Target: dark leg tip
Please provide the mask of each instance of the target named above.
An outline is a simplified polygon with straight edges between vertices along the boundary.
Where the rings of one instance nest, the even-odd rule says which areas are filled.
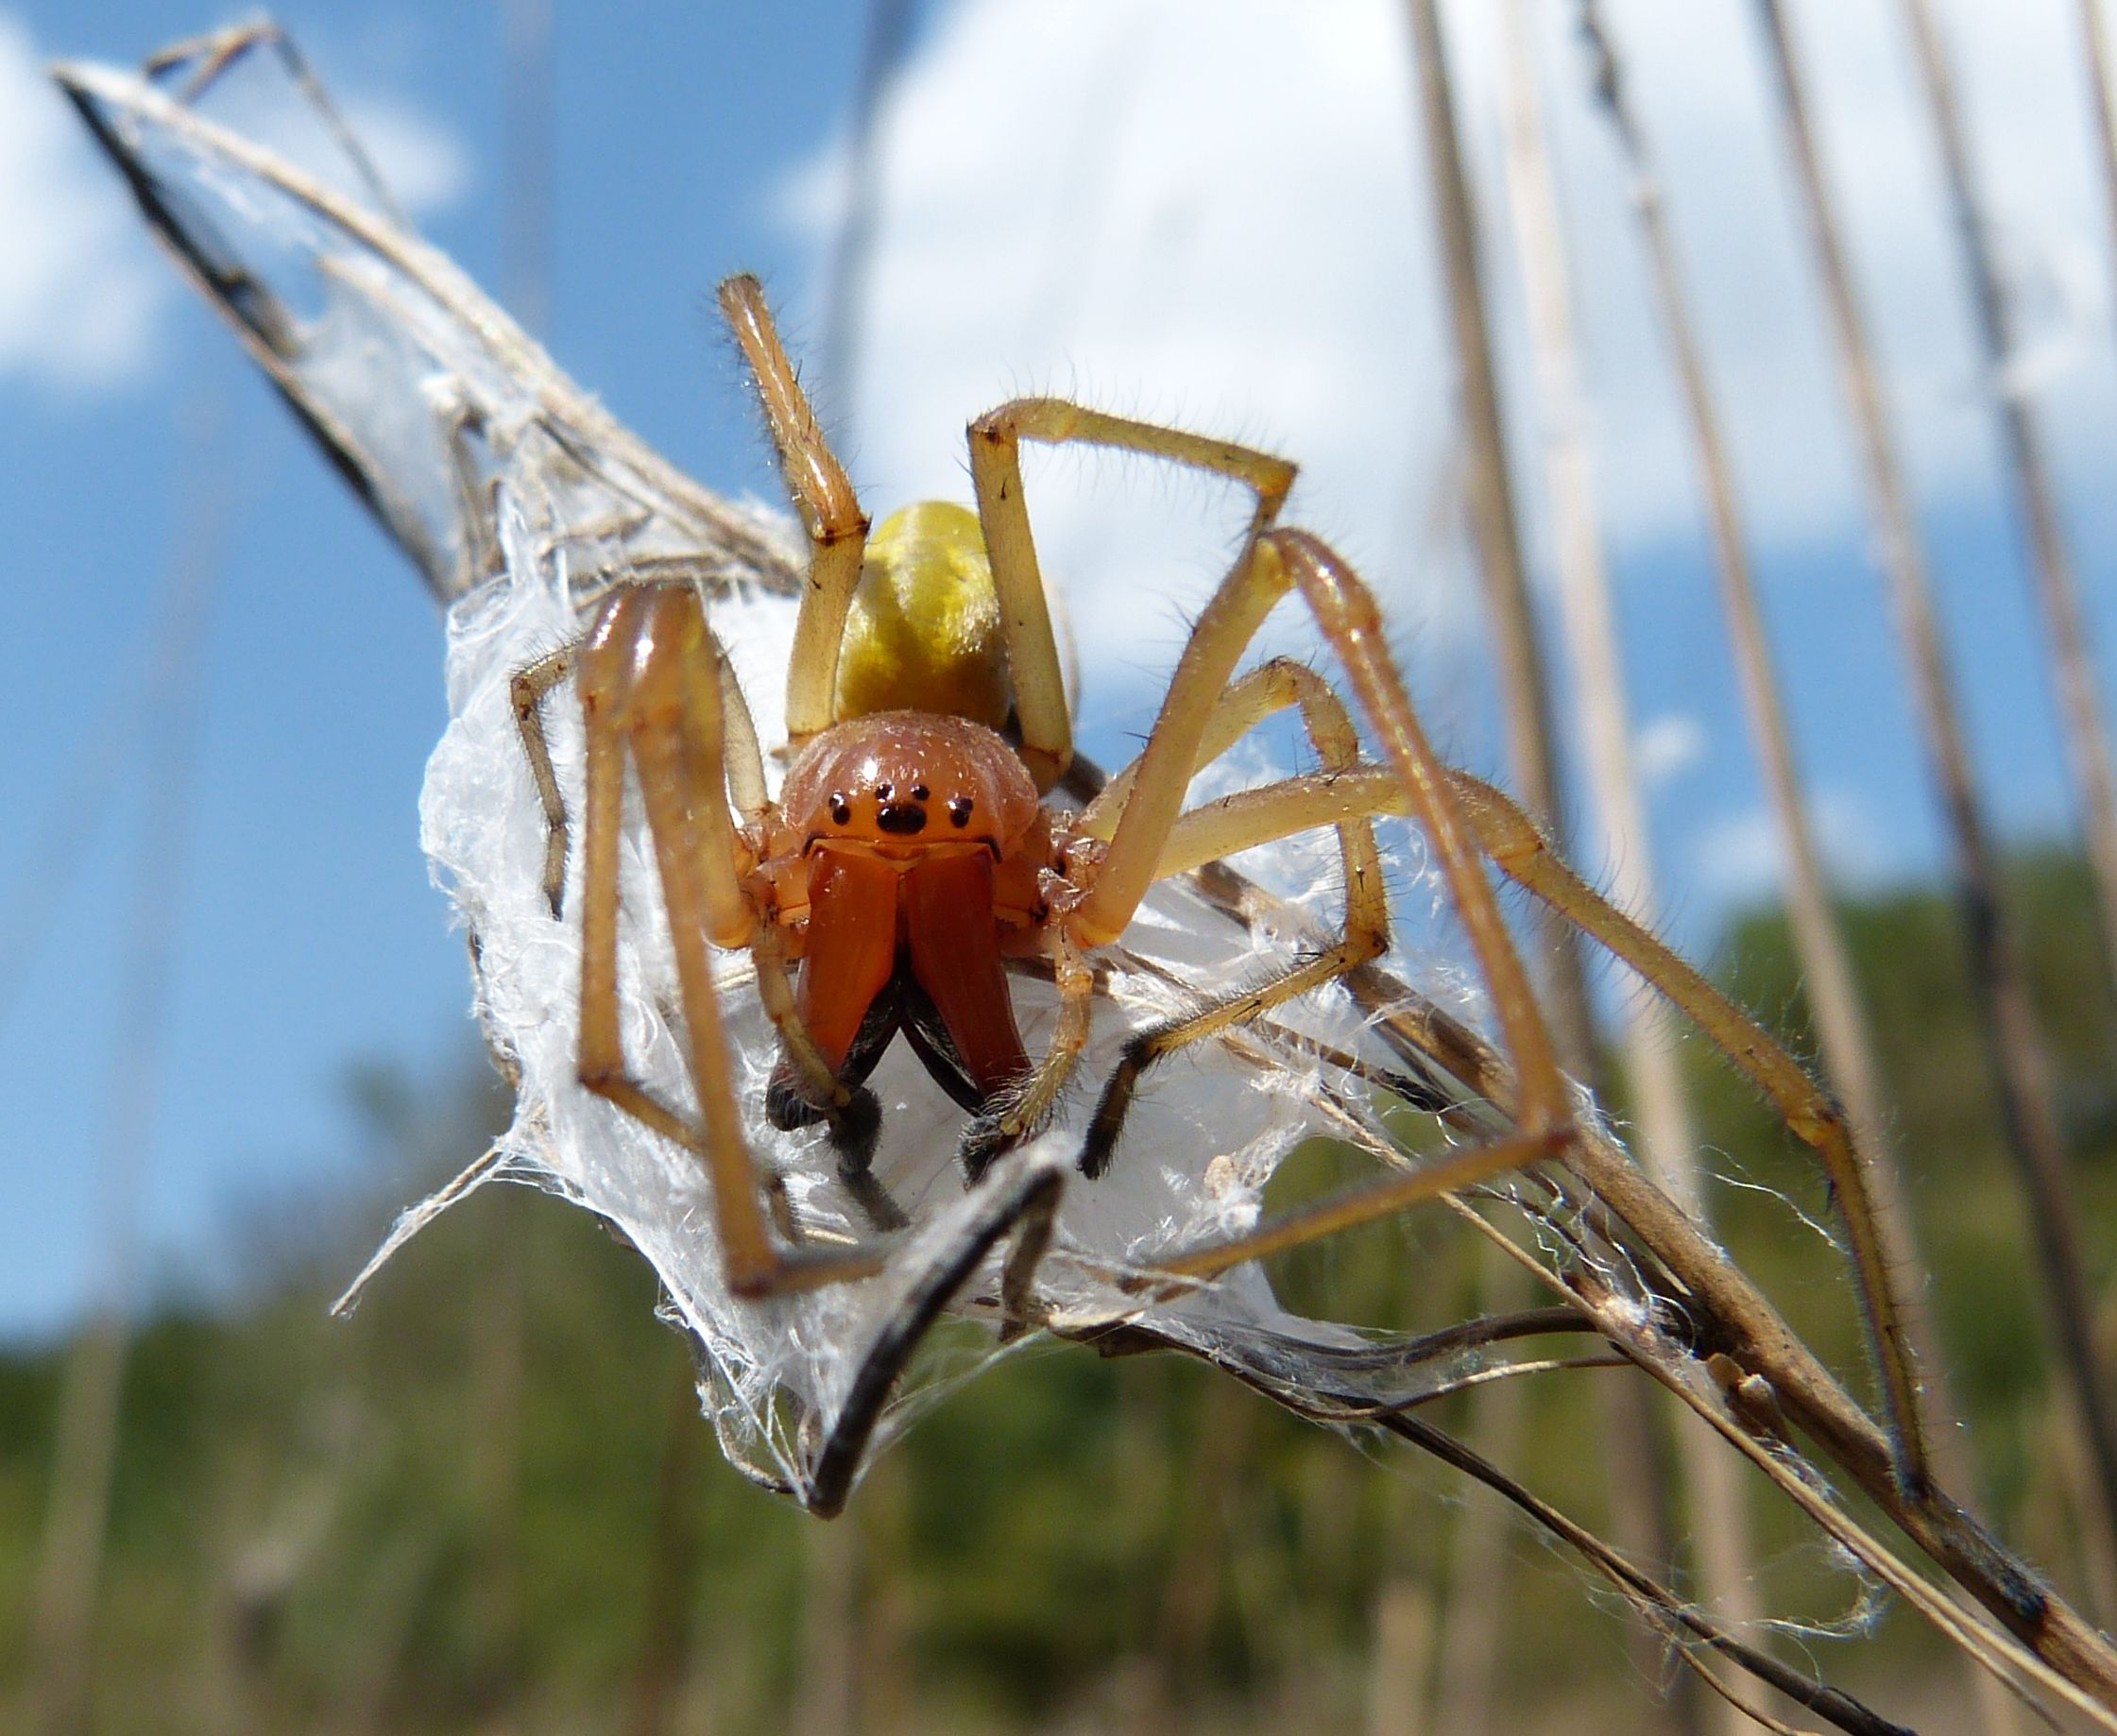
[[[1083,1176],[1091,1181],[1100,1180],[1109,1169],[1117,1141],[1118,1126],[1105,1124],[1102,1116],[1099,1115],[1091,1124],[1077,1160],[1077,1166]]]
[[[842,1156],[838,1168],[839,1177],[874,1232],[886,1234],[907,1228],[911,1220],[888,1191],[865,1166],[857,1166]]]
[[[846,1104],[828,1113],[831,1144],[838,1154],[841,1173],[855,1172],[865,1174],[870,1170],[879,1136],[881,1118],[879,1101],[872,1091],[861,1086],[851,1091]]]
[[[769,1123],[778,1132],[789,1132],[811,1126],[827,1118],[827,1113],[812,1102],[803,1094],[793,1067],[783,1060],[767,1083],[766,1113]]]
[[[1076,1166],[1086,1179],[1097,1180],[1106,1173],[1131,1107],[1140,1076],[1161,1056],[1156,1030],[1137,1033],[1126,1042],[1118,1063],[1106,1081],[1086,1132]]]
[[[998,1115],[984,1114],[974,1117],[965,1130],[959,1147],[959,1159],[968,1184],[977,1184],[994,1160],[1016,1144],[1016,1137],[1005,1133]]]

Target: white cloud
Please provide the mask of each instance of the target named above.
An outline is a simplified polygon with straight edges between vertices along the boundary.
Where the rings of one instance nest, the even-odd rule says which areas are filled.
[[[147,357],[155,305],[168,268],[158,260],[116,179],[97,162],[84,129],[46,77],[43,58],[20,20],[0,12],[0,234],[8,238],[0,249],[0,376],[17,372],[60,387],[101,386],[135,372]]]
[[[1304,468],[1293,516],[1324,530],[1374,577],[1408,622],[1465,610],[1469,588],[1424,539],[1448,458],[1448,386],[1422,224],[1403,219],[1419,202],[1410,121],[1411,64],[1400,7],[1379,0],[1321,8],[1199,0],[1090,0],[1062,8],[978,0],[948,10],[884,103],[884,191],[859,376],[836,395],[854,424],[847,461],[873,503],[967,493],[962,429],[970,416],[1017,394],[1051,392],[1249,441],[1297,458]],[[1240,514],[1232,492],[1137,463],[1033,454],[1026,484],[1046,562],[1067,593],[1092,697],[1167,666],[1181,639],[1182,613],[1201,601],[1229,553]],[[835,162],[813,162],[787,193],[791,214],[822,243],[835,214]]]
[[[457,136],[428,115],[395,98],[355,95],[343,105],[347,125],[369,155],[382,180],[407,213],[417,218],[443,211],[455,204],[471,186],[471,168],[468,153]]]
[[[1762,806],[1723,815],[1701,825],[1683,846],[1689,858],[1684,883],[1694,887],[1701,902],[1716,910],[1738,907],[1778,895],[1784,877],[1784,860],[1776,823],[1769,809]],[[1840,786],[1817,790],[1812,798],[1810,818],[1827,879],[1837,888],[1872,886],[1904,870],[1906,862],[1877,818],[1857,794]]]
[[[1637,773],[1642,785],[1649,791],[1660,790],[1701,760],[1709,745],[1705,726],[1698,717],[1682,713],[1665,713],[1645,722],[1635,734],[1634,754]]]
[[[852,425],[851,468],[874,502],[965,492],[961,428],[968,415],[1018,392],[1051,391],[1260,443],[1303,462],[1294,510],[1369,570],[1402,623],[1452,643],[1478,623],[1457,518],[1456,411],[1413,106],[1410,47],[1399,0],[960,0],[942,14],[883,104],[882,196],[859,376],[833,394]],[[1858,523],[1858,482],[1748,0],[1613,0],[1636,98],[1656,141],[1756,540],[1782,543],[1839,536]],[[1990,488],[1988,420],[1929,130],[1893,9],[1801,0],[1793,22],[1916,481],[1929,502]],[[2023,279],[2073,286],[2056,331],[2040,314],[2024,342],[2076,469],[2117,434],[2108,332],[2080,315],[2104,259],[2071,9],[2059,0],[1951,8],[1946,21],[1996,218]],[[1696,476],[1640,263],[1625,177],[1574,47],[1568,7],[1534,8],[1567,203],[1609,527],[1622,553],[1699,532]],[[1073,599],[1092,686],[1114,668],[1164,667],[1179,638],[1171,598],[1195,606],[1236,523],[1189,485],[1129,466],[1060,459],[1032,471],[1028,488],[1049,561]],[[1491,7],[1453,4],[1446,14],[1510,380],[1523,383],[1514,270],[1499,199],[1496,28]],[[835,220],[842,178],[835,151],[811,163],[784,193],[789,216],[822,247]]]
[[[106,389],[138,378],[151,361],[158,309],[178,289],[178,279],[159,257],[130,198],[47,75],[45,58],[20,19],[0,10],[0,382],[13,375],[63,390]],[[344,111],[404,206],[415,213],[437,210],[460,196],[469,180],[467,154],[451,132],[396,99],[367,99],[356,94],[344,100]]]
[[[1760,34],[1748,0],[1612,0],[1611,15],[1633,96],[1663,167],[1669,213],[1755,540],[1780,543],[1837,537],[1861,522],[1858,472]],[[1890,407],[1914,484],[1929,505],[1997,494],[1989,407],[1932,128],[1898,8],[1789,0],[1789,23],[1868,322],[1881,352]],[[2021,359],[2049,394],[2042,407],[2068,450],[2083,458],[2105,451],[2116,429],[2109,339],[2099,298],[2108,271],[2074,9],[2061,0],[2020,0],[2010,5],[1942,4],[1942,26],[1971,128],[1972,158],[2007,271],[2023,287]],[[1697,475],[1636,245],[1625,173],[1606,123],[1581,96],[1581,60],[1546,8],[1545,84],[1552,93],[1591,373],[1599,389],[1599,451],[1613,532],[1634,544],[1699,531]],[[1490,110],[1488,52],[1465,56],[1473,112]]]

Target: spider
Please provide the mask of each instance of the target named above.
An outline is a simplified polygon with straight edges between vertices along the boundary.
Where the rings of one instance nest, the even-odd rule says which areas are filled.
[[[1500,792],[1437,761],[1391,655],[1374,597],[1353,569],[1315,535],[1276,523],[1296,475],[1291,463],[1248,448],[1050,399],[1016,400],[968,425],[975,507],[922,502],[871,526],[816,420],[755,278],[733,276],[718,297],[754,383],[811,550],[786,681],[790,762],[775,801],[747,704],[689,579],[641,579],[607,593],[583,639],[517,672],[511,703],[549,829],[542,889],[560,919],[573,827],[544,736],[544,699],[571,674],[582,707],[580,1082],[703,1164],[730,1289],[747,1298],[859,1280],[882,1270],[908,1219],[871,1171],[881,1112],[864,1081],[898,1034],[968,1118],[957,1153],[972,1184],[1049,1123],[1089,1038],[1096,949],[1118,941],[1152,884],[1259,844],[1324,827],[1336,830],[1346,904],[1336,938],[1272,976],[1129,1037],[1087,1119],[1074,1166],[1091,1182],[1112,1164],[1141,1077],[1167,1057],[1356,972],[1387,950],[1390,926],[1374,818],[1406,815],[1423,826],[1485,980],[1514,1082],[1511,1131],[1257,1228],[1156,1258],[1156,1274],[1187,1283],[1570,1151],[1581,1135],[1575,1102],[1478,854],[1594,934],[1699,1020],[1820,1153],[1844,1209],[1899,1440],[1916,1443],[1916,1399],[1854,1154],[1835,1106],[1751,1021],[1551,856],[1532,824]],[[1074,766],[1070,714],[1023,493],[1022,441],[1117,448],[1199,468],[1246,486],[1255,504],[1233,564],[1191,630],[1143,751],[1079,809],[1049,800]],[[848,1242],[809,1242],[750,1149],[712,967],[713,949],[747,948],[779,1045],[765,1110],[779,1130],[821,1124],[872,1234]],[[630,1070],[621,1039],[617,968],[620,853],[627,764],[637,779],[671,931],[694,1118],[649,1090]],[[1010,1332],[1031,1317],[1030,1276],[1049,1240],[1057,1187],[1041,1177],[1006,1189],[872,1361],[826,1458],[849,1467],[909,1347],[998,1241],[1014,1236],[1001,1295]],[[1297,706],[1321,769],[1187,809],[1190,780],[1260,721]],[[1350,706],[1316,670],[1281,659],[1237,676],[1240,657],[1275,604],[1300,597],[1344,672],[1383,758],[1364,758]],[[1041,960],[1058,990],[1054,1030],[1041,1057],[1028,1055],[1009,991],[1007,964]],[[835,1506],[837,1485],[819,1472],[819,1511]]]

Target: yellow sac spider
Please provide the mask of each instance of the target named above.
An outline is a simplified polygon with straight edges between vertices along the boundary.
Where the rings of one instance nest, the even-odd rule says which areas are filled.
[[[1509,1130],[1258,1228],[1154,1255],[1154,1281],[1196,1281],[1578,1147],[1575,1099],[1477,853],[1593,934],[1699,1020],[1820,1154],[1843,1204],[1891,1409],[1915,1441],[1916,1396],[1857,1160],[1837,1109],[1746,1015],[1552,856],[1533,825],[1498,791],[1435,759],[1392,659],[1373,597],[1350,566],[1312,534],[1276,526],[1295,467],[1247,448],[1042,398],[1013,401],[972,421],[967,434],[977,508],[922,502],[889,518],[875,535],[815,420],[754,278],[724,282],[719,298],[752,374],[811,550],[787,674],[789,770],[773,801],[750,712],[688,578],[622,584],[601,603],[586,638],[517,672],[511,701],[549,827],[543,891],[560,918],[571,826],[541,725],[544,695],[573,673],[586,740],[578,1074],[584,1086],[704,1163],[730,1290],[750,1298],[862,1278],[883,1269],[905,1217],[871,1172],[880,1110],[863,1082],[899,1032],[940,1089],[970,1114],[958,1153],[971,1182],[1048,1121],[1090,1034],[1094,950],[1118,941],[1153,883],[1302,831],[1336,828],[1347,902],[1342,928],[1329,944],[1126,1040],[1084,1130],[1074,1166],[1092,1180],[1110,1165],[1141,1075],[1162,1058],[1359,970],[1388,948],[1389,918],[1374,818],[1408,815],[1423,826],[1485,979],[1514,1083]],[[1079,810],[1044,802],[1073,765],[1069,713],[1021,485],[1022,440],[1118,448],[1198,468],[1246,485],[1255,505],[1233,565],[1193,626],[1144,750]],[[765,1109],[777,1129],[826,1124],[840,1172],[876,1234],[849,1243],[803,1242],[777,1185],[753,1160],[711,966],[713,948],[747,948],[779,1046]],[[699,1109],[691,1119],[640,1082],[621,1043],[617,960],[620,851],[627,759],[638,778],[674,945],[684,1057]],[[874,1404],[918,1332],[997,1240],[1014,1234],[1000,1298],[1010,1331],[1033,1319],[1032,1277],[1049,1239],[1057,1183],[1046,1174],[1011,1185],[873,1367]],[[1262,719],[1297,706],[1321,769],[1186,809],[1189,781]],[[1273,605],[1298,593],[1347,675],[1385,760],[1364,760],[1348,706],[1315,670],[1275,659],[1238,678],[1236,665]],[[1005,962],[1044,960],[1058,988],[1058,1018],[1044,1055],[1029,1058],[1015,1016]],[[871,1419],[863,1414],[833,1453],[855,1454]]]
[[[1337,827],[1348,894],[1344,931],[1324,950],[1131,1041],[1102,1091],[1077,1161],[1090,1178],[1109,1165],[1139,1075],[1160,1058],[1340,977],[1386,950],[1389,921],[1372,814],[1414,812],[1426,824],[1484,964],[1525,1084],[1517,1132],[1417,1177],[1394,1177],[1298,1224],[1273,1226],[1167,1263],[1194,1278],[1564,1148],[1572,1111],[1530,995],[1357,577],[1314,536],[1274,528],[1295,468],[1242,447],[1046,400],[1019,400],[978,419],[968,432],[978,511],[931,502],[899,511],[875,536],[797,382],[754,278],[724,282],[719,299],[755,380],[812,553],[788,672],[789,766],[778,801],[770,800],[755,729],[692,585],[677,580],[620,587],[604,601],[581,644],[543,657],[514,677],[513,705],[550,829],[544,889],[559,916],[571,825],[541,728],[542,697],[571,672],[586,723],[579,1075],[584,1085],[704,1161],[732,1289],[750,1296],[867,1276],[882,1267],[886,1243],[820,1249],[784,1244],[746,1143],[709,949],[748,947],[781,1047],[766,1107],[780,1129],[825,1122],[844,1177],[879,1232],[905,1221],[869,1170],[880,1112],[862,1082],[900,1031],[941,1088],[971,1113],[959,1155],[970,1179],[1045,1122],[1087,1040],[1094,980],[1086,955],[1121,936],[1152,883],[1248,847],[1323,825]],[[1236,564],[1195,625],[1144,752],[1080,813],[1043,804],[1072,763],[1070,719],[1022,492],[1021,440],[1118,446],[1238,480],[1256,501]],[[617,982],[619,844],[627,758],[637,774],[671,922],[696,1124],[638,1082],[620,1044]],[[1389,768],[1363,763],[1347,708],[1316,673],[1282,661],[1233,680],[1237,660],[1275,602],[1293,589],[1306,600],[1391,752]],[[1185,811],[1191,776],[1259,720],[1298,704],[1323,770]],[[1032,954],[1049,961],[1060,996],[1054,1037],[1033,1064],[1017,1029],[1003,961]]]

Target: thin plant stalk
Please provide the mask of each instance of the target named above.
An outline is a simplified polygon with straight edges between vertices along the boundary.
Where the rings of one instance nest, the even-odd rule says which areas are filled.
[[[1509,1555],[1512,1535],[1504,1505],[1473,1492],[1453,1519],[1445,1585],[1443,1642],[1436,1648],[1431,1727],[1465,1736],[1483,1736],[1495,1727],[1494,1714],[1504,1682],[1496,1662],[1504,1655],[1509,1609]],[[1526,1438],[1530,1395],[1525,1382],[1508,1381],[1477,1395],[1474,1420],[1481,1438],[1509,1452]],[[1507,1304],[1525,1292],[1517,1272],[1490,1247],[1481,1248],[1480,1289]]]
[[[825,271],[825,309],[823,339],[818,357],[823,390],[848,403],[855,388],[867,297],[867,278],[881,205],[881,155],[879,145],[879,102],[909,45],[913,10],[912,0],[868,0],[866,34],[849,125],[845,200]]]
[[[1934,589],[1885,404],[1878,367],[1852,281],[1847,249],[1812,126],[1803,80],[1780,0],[1757,1],[1802,211],[1820,278],[1845,395],[1853,420],[1869,510],[1896,630],[1908,665],[1926,756],[1951,839],[1955,889],[1986,1013],[1986,1032],[2004,1098],[2023,1097],[2049,1067],[2036,1057],[2043,1043],[2034,1027],[2002,1024],[1998,1010],[2027,1006],[2025,991],[2006,979],[2019,976],[2019,955],[1999,898],[1997,867],[1972,775],[1967,740],[1940,635]],[[1904,1270],[1921,1270],[1899,1167],[1883,1133],[1889,1114],[1864,1017],[1843,1030],[1818,1013],[1826,1064],[1848,1106],[1860,1143],[1874,1158],[1869,1170],[1892,1264]],[[1932,1446],[1939,1474],[1956,1488],[1972,1486],[1970,1453],[1949,1422],[1960,1413],[1950,1396],[1945,1364],[1924,1309],[1912,1298],[1905,1322],[1921,1361],[1936,1421]],[[2010,1127],[2049,1121],[2015,1109],[2006,1115]]]
[[[2018,944],[2002,911],[1993,859],[1970,786],[1966,754],[1956,767],[1942,766],[1967,925],[1984,992],[1979,995],[2001,1082],[2002,1114],[2027,1197],[2052,1331],[2090,1437],[2100,1511],[2093,1517],[2107,1538],[2117,1531],[2117,1401],[2092,1339],[2093,1295],[2074,1227],[2077,1210],[2048,1053],[2022,972]],[[2025,524],[2072,769],[2102,911],[2106,961],[2117,960],[2117,791],[2086,643],[2078,598],[2040,436],[2022,391],[2006,376],[2013,342],[2012,311],[1992,254],[1945,52],[1926,0],[1904,0],[1904,11],[1934,123],[2018,506]],[[1930,604],[1918,663],[1921,687],[1946,691]]]
[[[2113,264],[2117,264],[2117,56],[2113,51],[2108,26],[2103,11],[2103,0],[2078,0],[2091,103],[2096,124],[2097,161],[2108,214],[2108,243],[2112,251]]]
[[[2027,398],[2027,385],[2016,370],[2016,323],[2011,298],[1997,264],[1946,51],[1929,0],[1904,0],[1904,12],[1940,152],[1951,214],[1957,234],[2007,470],[2028,541],[2033,587],[2042,621],[2065,747],[2099,905],[2106,969],[2117,984],[2117,770],[2112,767],[2108,729],[2097,688],[2077,580],[2064,534],[2045,447]]]
[[[802,1657],[794,1727],[816,1736],[851,1736],[860,1727],[860,1680],[861,1588],[865,1567],[861,1529],[854,1524],[814,1523],[805,1527],[807,1580],[803,1597]]]
[[[1548,677],[1528,594],[1477,252],[1477,221],[1458,133],[1437,0],[1412,0],[1411,9],[1424,138],[1457,354],[1468,448],[1470,517],[1498,654],[1511,770],[1526,807],[1552,837],[1563,840]],[[1750,1580],[1740,1499],[1730,1463],[1715,1449],[1685,1456],[1704,1591],[1716,1606],[1733,1608]],[[1593,1022],[1578,934],[1557,912],[1546,912],[1540,936],[1545,966],[1545,997],[1561,1064],[1591,1084],[1596,1073]],[[1680,1175],[1693,1149],[1680,1129],[1664,1124],[1659,1152]],[[1614,1504],[1638,1515],[1655,1512],[1654,1504],[1618,1493]],[[1695,1208],[1699,1191],[1694,1177],[1677,1183],[1678,1196]],[[1611,1459],[1613,1481],[1643,1472]],[[1478,1554],[1473,1540],[1464,1540],[1465,1557]]]
[[[1525,283],[1535,380],[1543,413],[1546,480],[1554,520],[1562,619],[1575,672],[1589,780],[1612,851],[1611,896],[1651,926],[1657,908],[1650,837],[1632,757],[1630,709],[1603,548],[1570,303],[1571,294],[1556,184],[1541,118],[1530,22],[1523,0],[1508,0],[1501,12],[1504,57],[1502,97],[1509,201]],[[1701,1221],[1707,1218],[1696,1157],[1699,1143],[1688,1093],[1678,1062],[1674,1011],[1642,983],[1627,1004],[1623,1047],[1647,1165],[1674,1199]],[[1743,1528],[1738,1467],[1714,1443],[1686,1431],[1684,1455],[1701,1510],[1720,1518],[1699,1530],[1700,1574],[1721,1612],[1738,1631],[1751,1629],[1760,1616]],[[1745,1722],[1731,1704],[1720,1702],[1718,1722],[1731,1730]]]
[[[1650,837],[1632,759],[1629,704],[1603,551],[1571,312],[1569,277],[1553,174],[1541,120],[1529,22],[1522,0],[1507,0],[1501,11],[1505,55],[1502,93],[1508,196],[1525,282],[1536,387],[1542,411],[1545,477],[1555,531],[1555,558],[1562,620],[1578,688],[1589,782],[1613,856],[1609,890],[1613,902],[1652,927],[1657,907]],[[1665,1003],[1650,996],[1634,996],[1626,1019],[1626,1054],[1650,1167],[1687,1210],[1701,1210],[1690,1104],[1675,1062],[1673,1020]]]
[[[1434,1611],[1431,1591],[1416,1579],[1386,1579],[1375,1599],[1365,1713],[1365,1736],[1423,1736],[1431,1727],[1426,1714],[1425,1689],[1434,1649]]]
[[[76,1337],[62,1374],[47,1515],[31,1609],[30,1689],[33,1727],[48,1736],[76,1736],[94,1727],[94,1652],[123,1398],[145,1166],[159,1113],[158,1086],[168,1039],[175,943],[193,815],[200,665],[226,541],[230,491],[224,484],[194,488],[191,521],[179,537],[172,587],[148,680],[150,702],[140,714],[149,746],[148,804],[139,833],[119,1030],[112,1045],[100,1147],[94,1168],[101,1203],[97,1284],[89,1319]]]
[[[551,116],[554,109],[553,0],[504,0],[504,176],[507,193],[504,213],[502,283],[516,319],[531,334],[542,334],[549,321],[553,168]]]
[[[499,1727],[516,1727],[525,1669],[521,1485],[526,1377],[526,1252],[508,1212],[490,1215],[484,1227],[483,1275],[473,1306],[470,1414],[477,1420],[470,1469],[482,1531],[477,1600],[484,1623]],[[523,329],[538,333],[548,321],[550,301],[553,72],[551,0],[504,0],[504,89],[502,178],[506,190],[503,241],[504,292]]]
[[[2113,244],[2117,244],[2117,59],[2100,0],[2078,0],[2090,77],[2091,100],[2096,118],[2099,154]]]
[[[1659,319],[1669,348],[1699,473],[1715,559],[1744,706],[1784,858],[1785,905],[1811,1006],[1822,1030],[1843,1048],[1825,1047],[1834,1059],[1858,1055],[1861,1016],[1849,954],[1829,894],[1808,805],[1795,760],[1782,689],[1763,617],[1717,404],[1712,391],[1669,227],[1654,154],[1630,103],[1614,43],[1605,27],[1598,0],[1580,0],[1583,33],[1596,59],[1596,87],[1632,175],[1632,195]],[[1902,1475],[1916,1489],[1928,1481],[1924,1438],[1903,1336],[1899,1276],[1879,1229],[1861,1234],[1862,1217],[1871,1226],[1876,1190],[1872,1149],[1854,1143],[1866,1199],[1840,1200],[1853,1234],[1863,1302],[1896,1436]]]
[[[1477,255],[1477,224],[1460,147],[1436,0],[1410,0],[1423,139],[1440,239],[1466,436],[1468,514],[1498,660],[1508,762],[1516,795],[1546,834],[1564,842],[1548,680],[1527,584]],[[1578,934],[1562,918],[1547,916],[1539,936],[1546,979],[1545,998],[1559,1061],[1576,1079],[1593,1081],[1595,1049],[1593,1020]]]
[[[656,1487],[653,1533],[647,1542],[648,1582],[641,1641],[625,1686],[624,1736],[671,1736],[676,1726],[678,1697],[689,1661],[688,1617],[699,1550],[696,1479],[698,1444],[703,1434],[699,1420],[695,1370],[688,1355],[673,1353],[667,1418]]]

